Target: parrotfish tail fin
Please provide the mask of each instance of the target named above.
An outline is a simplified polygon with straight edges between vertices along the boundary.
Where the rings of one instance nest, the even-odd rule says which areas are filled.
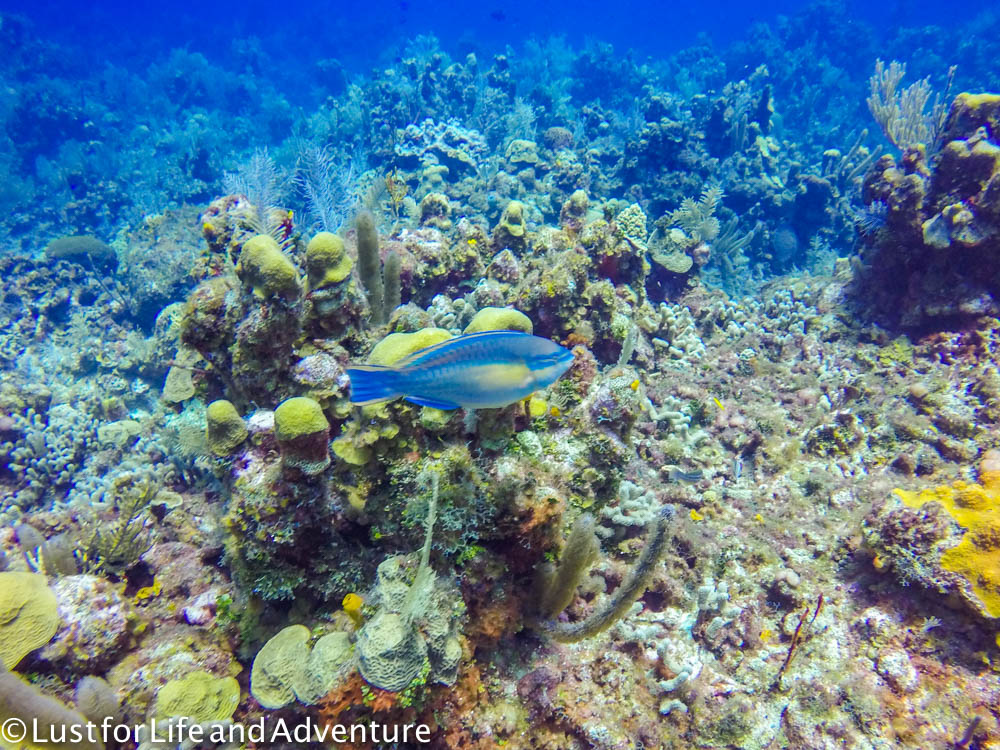
[[[365,405],[390,400],[401,396],[399,371],[393,367],[373,365],[355,365],[345,369],[351,383],[351,392],[350,399],[352,404]]]

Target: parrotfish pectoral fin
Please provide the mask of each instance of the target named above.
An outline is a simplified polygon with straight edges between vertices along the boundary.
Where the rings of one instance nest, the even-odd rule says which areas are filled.
[[[345,369],[351,383],[351,403],[362,405],[372,404],[393,399],[402,395],[399,386],[399,374],[396,368],[374,365],[356,365]]]
[[[415,396],[406,395],[403,399],[417,405],[443,410],[454,410],[460,408],[459,404],[450,401],[436,400]]]

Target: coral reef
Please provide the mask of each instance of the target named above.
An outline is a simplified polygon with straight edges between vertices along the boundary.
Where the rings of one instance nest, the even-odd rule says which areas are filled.
[[[992,94],[961,93],[953,101],[937,141],[923,142],[908,147],[898,161],[888,154],[878,160],[864,180],[864,198],[867,205],[886,207],[885,227],[869,235],[868,270],[859,285],[875,312],[893,325],[915,330],[938,325],[945,321],[966,321],[1000,312],[996,300],[998,296],[997,269],[990,259],[997,253],[996,224],[1000,209],[1000,150],[991,140],[991,127],[1000,112],[1000,97]]]
[[[149,721],[221,731],[203,746],[234,747],[221,730],[255,724],[425,726],[433,749],[997,747],[1000,728],[996,649],[1000,586],[996,545],[1000,460],[999,283],[1000,169],[997,20],[953,14],[932,27],[879,34],[842,5],[821,0],[726,43],[682,34],[688,49],[635,55],[599,40],[576,46],[605,9],[560,18],[585,33],[544,39],[495,10],[496,36],[376,37],[343,18],[295,32],[294,12],[246,39],[246,8],[227,8],[227,23],[199,23],[185,49],[165,50],[161,36],[80,46],[6,11],[0,19],[0,137],[6,178],[0,196],[0,629],[0,719],[34,717],[47,727],[106,717],[143,727],[128,747],[192,749],[195,739],[154,737]],[[457,335],[494,330],[531,332],[574,355],[562,378],[503,408],[441,410],[404,401],[352,404],[353,365],[387,366]],[[207,55],[196,50],[214,34],[230,34]],[[475,377],[510,375],[485,361]]]

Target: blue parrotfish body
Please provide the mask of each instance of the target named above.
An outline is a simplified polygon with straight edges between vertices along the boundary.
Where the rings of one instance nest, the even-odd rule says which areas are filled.
[[[556,381],[572,365],[573,355],[570,351],[547,339],[520,332],[503,330],[462,335],[416,351],[391,366],[353,365],[346,369],[351,382],[351,403],[363,405],[390,400],[400,397],[418,405],[447,410],[459,408],[500,408],[524,399]]]

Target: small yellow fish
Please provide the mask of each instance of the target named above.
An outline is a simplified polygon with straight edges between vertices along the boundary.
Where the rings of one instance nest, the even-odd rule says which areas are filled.
[[[353,592],[347,594],[342,601],[342,606],[344,611],[350,618],[356,627],[360,627],[362,623],[363,619],[361,612],[363,601],[361,596]]]

